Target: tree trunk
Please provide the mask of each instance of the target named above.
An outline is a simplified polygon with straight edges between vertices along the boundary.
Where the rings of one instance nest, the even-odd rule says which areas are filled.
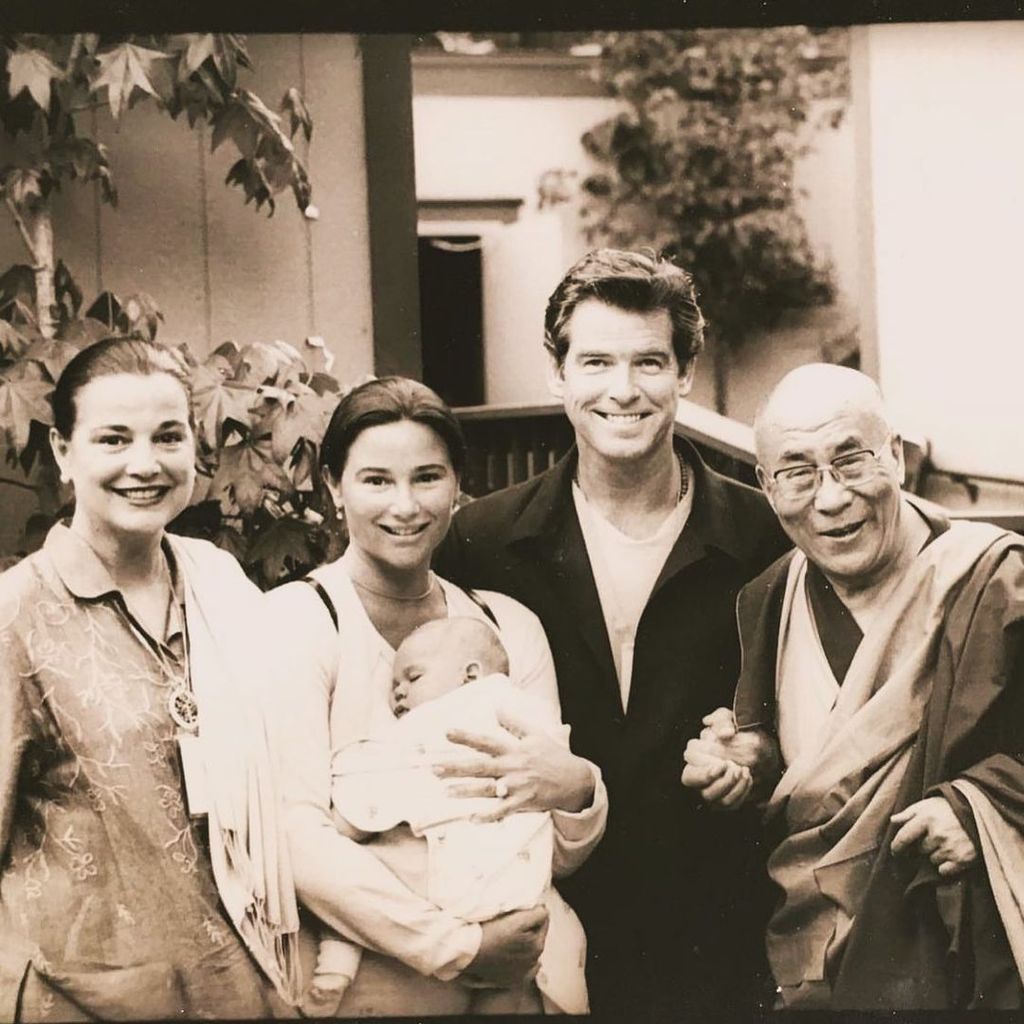
[[[30,258],[35,284],[35,314],[38,328],[45,337],[52,338],[56,332],[52,309],[56,301],[54,277],[55,273],[54,240],[51,212],[48,203],[42,202],[34,208],[16,203],[8,196],[5,203],[16,225]]]
[[[709,331],[707,337],[713,373],[713,390],[715,411],[722,415],[727,415],[728,403],[728,387],[731,358],[731,350],[726,340],[716,331]]]
[[[47,338],[52,338],[55,333],[55,323],[52,310],[56,303],[54,280],[55,269],[53,228],[49,204],[43,204],[33,211],[25,211],[24,217],[32,242],[35,258],[34,272],[36,291],[36,315],[40,332]]]

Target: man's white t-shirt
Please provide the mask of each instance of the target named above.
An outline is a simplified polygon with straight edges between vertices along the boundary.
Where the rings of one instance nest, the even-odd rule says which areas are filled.
[[[638,539],[626,535],[606,519],[586,497],[579,485],[573,482],[573,498],[598,592],[618,678],[623,709],[628,707],[636,632],[639,622],[661,570],[689,517],[693,502],[693,486],[689,487],[682,498],[650,537]]]

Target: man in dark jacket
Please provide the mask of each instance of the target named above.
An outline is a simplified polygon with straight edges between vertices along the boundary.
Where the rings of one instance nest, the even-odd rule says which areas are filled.
[[[1019,1008],[1023,1001],[1019,968],[1024,962],[1024,539],[981,523],[952,523],[936,509],[900,493],[904,469],[901,445],[871,379],[838,366],[801,366],[783,379],[759,414],[755,428],[761,484],[797,550],[780,559],[740,593],[738,616],[744,660],[733,714],[722,708],[710,717],[703,735],[687,745],[684,782],[736,807],[762,784],[767,801],[767,831],[773,838],[769,874],[780,892],[767,932],[767,949],[781,1007],[817,1009]],[[722,776],[716,758],[742,767]]]
[[[533,609],[544,625],[554,655],[564,721],[570,725],[572,750],[600,766],[609,791],[607,835],[586,864],[559,886],[582,920],[589,940],[588,981],[593,1011],[613,1019],[677,1019],[683,1012],[753,1007],[759,1003],[759,925],[756,890],[758,855],[752,817],[711,812],[680,783],[683,746],[709,708],[731,700],[739,665],[733,606],[739,589],[783,549],[784,539],[759,493],[708,470],[693,447],[672,435],[678,400],[689,391],[704,327],[689,275],[669,262],[634,253],[600,249],[573,266],[550,298],[545,322],[551,392],[561,399],[575,432],[576,447],[551,470],[532,480],[473,502],[458,513],[439,561],[440,572],[462,584],[508,593]]]

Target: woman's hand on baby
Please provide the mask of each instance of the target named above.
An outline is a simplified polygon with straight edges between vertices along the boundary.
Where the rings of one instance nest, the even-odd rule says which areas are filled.
[[[548,924],[548,912],[543,906],[507,913],[481,923],[482,937],[479,950],[462,975],[468,979],[491,983],[500,987],[510,987],[519,984],[536,973],[539,958],[544,946]]]
[[[513,812],[562,810],[577,813],[593,801],[595,783],[590,764],[544,733],[533,729],[526,723],[510,714],[500,713],[497,720],[508,735],[499,738],[460,730],[452,730],[447,735],[449,741],[469,748],[479,754],[434,764],[434,771],[439,777],[459,779],[448,787],[449,795],[461,797],[496,797],[494,810],[472,816],[475,821],[496,821]]]

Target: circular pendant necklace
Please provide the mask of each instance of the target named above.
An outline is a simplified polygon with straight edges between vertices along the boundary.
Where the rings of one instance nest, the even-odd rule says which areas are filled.
[[[183,680],[171,692],[168,697],[167,706],[171,717],[175,724],[186,731],[193,732],[198,731],[199,717],[199,710],[198,705],[190,689],[188,689],[186,684]]]
[[[158,641],[156,648],[156,653],[167,676],[178,679],[173,684],[166,702],[169,715],[178,728],[193,734],[198,732],[199,724],[199,707],[194,695],[191,685],[186,623],[182,613],[180,622],[184,645],[184,662],[179,671],[175,671],[175,667],[163,652]],[[169,590],[169,600],[164,632],[165,636],[169,635],[171,614],[175,606],[175,594],[169,566],[165,564],[167,585]]]

